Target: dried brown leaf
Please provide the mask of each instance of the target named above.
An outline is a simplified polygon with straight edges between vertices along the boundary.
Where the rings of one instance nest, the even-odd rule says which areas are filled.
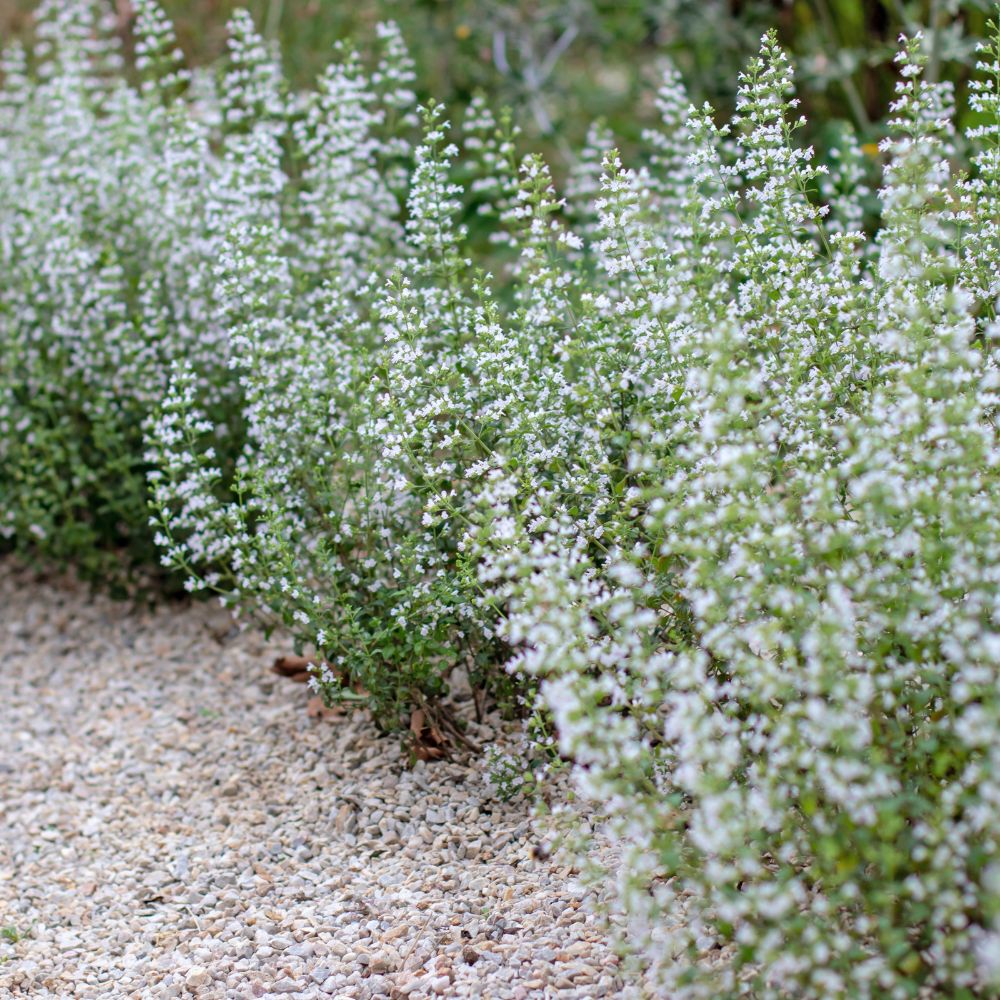
[[[427,761],[440,759],[447,756],[449,747],[447,739],[438,727],[432,722],[428,722],[425,710],[417,708],[411,713],[410,724],[410,730],[413,736],[413,752],[417,759]]]
[[[329,707],[325,704],[322,695],[314,695],[308,699],[306,711],[308,716],[319,720],[338,718],[342,718],[344,713],[340,706]]]
[[[310,667],[314,666],[315,661],[307,657],[292,655],[277,657],[272,664],[271,671],[279,676],[287,678],[299,683],[305,683],[310,677]]]

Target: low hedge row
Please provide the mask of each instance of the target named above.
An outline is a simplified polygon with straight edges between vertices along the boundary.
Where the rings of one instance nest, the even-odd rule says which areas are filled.
[[[476,100],[455,135],[440,106],[415,107],[411,69],[397,30],[386,24],[370,59],[343,49],[311,94],[293,93],[245,14],[234,18],[230,56],[221,79],[186,72],[155,2],[138,2],[138,85],[129,83],[96,2],[50,2],[33,60],[7,52],[0,122],[0,528],[16,545],[75,560],[97,575],[119,568],[123,543],[140,563],[157,546],[165,568],[266,623],[280,622],[322,662],[313,681],[329,700],[364,701],[384,728],[404,728],[416,708],[434,714],[456,667],[487,685],[507,676],[550,727],[591,809],[590,825],[621,849],[613,884],[629,918],[627,946],[666,996],[843,997],[996,996],[1000,971],[1000,542],[997,317],[1000,264],[1000,31],[994,24],[970,98],[975,126],[955,134],[950,87],[925,78],[922,38],[903,44],[880,191],[863,187],[865,152],[847,134],[822,164],[799,144],[791,66],[771,35],[739,81],[736,117],[725,126],[688,105],[678,74],[666,71],[647,164],[628,169],[596,128],[562,199],[538,157],[519,157],[514,125]],[[494,246],[471,243],[464,226],[470,199],[493,221]],[[862,228],[872,198],[881,206],[877,233]]]

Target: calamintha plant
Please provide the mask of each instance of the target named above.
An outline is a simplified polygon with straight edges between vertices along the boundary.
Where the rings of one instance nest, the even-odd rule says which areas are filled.
[[[603,832],[618,843],[617,896],[629,916],[628,941],[669,996],[839,997],[987,996],[997,991],[997,884],[998,579],[996,294],[998,44],[988,42],[972,103],[984,122],[967,136],[975,149],[969,174],[952,173],[950,89],[921,79],[924,54],[919,36],[904,46],[881,199],[882,227],[874,241],[851,229],[854,206],[816,202],[820,181],[809,150],[797,148],[789,66],[770,38],[743,78],[733,126],[720,131],[702,111],[688,116],[693,214],[669,238],[646,216],[621,210],[621,189],[657,190],[636,174],[624,186],[613,160],[605,174],[602,225],[635,284],[619,314],[655,321],[659,366],[646,369],[638,336],[621,380],[634,394],[627,462],[630,495],[596,531],[563,506],[533,523],[517,516],[523,500],[510,476],[499,478],[493,506],[516,525],[489,565],[510,608],[508,635],[524,644],[520,667],[536,675],[583,795],[604,807]]]
[[[540,696],[603,832],[619,845],[618,898],[630,917],[628,943],[661,988],[677,996],[907,997],[924,987],[972,997],[991,990],[996,896],[996,579],[995,428],[997,42],[986,47],[969,172],[954,174],[949,87],[923,80],[920,38],[904,47],[876,238],[859,230],[858,152],[846,137],[832,178],[799,145],[789,63],[770,35],[742,79],[734,122],[720,129],[708,110],[689,110],[677,74],[666,73],[650,166],[629,171],[615,152],[583,158],[573,182],[584,204],[565,206],[538,158],[515,159],[512,130],[477,103],[467,123],[467,143],[482,166],[471,187],[498,222],[500,284],[468,259],[451,147],[439,108],[427,108],[408,195],[405,238],[388,273],[315,311],[311,336],[268,361],[272,335],[259,336],[249,377],[270,418],[291,404],[297,417],[240,470],[237,505],[219,509],[212,535],[235,547],[236,600],[265,604],[326,660],[319,683],[330,697],[395,698],[393,720],[442,691],[449,670],[509,652],[507,670],[541,682]]]
[[[30,63],[16,46],[6,51],[0,133],[0,258],[0,533],[58,559],[73,559],[87,573],[107,575],[131,559],[149,560],[153,543],[143,515],[147,500],[142,441],[142,422],[165,391],[172,360],[185,357],[198,373],[204,406],[229,435],[219,450],[237,452],[239,412],[227,373],[227,341],[213,265],[232,228],[241,221],[249,180],[210,152],[218,109],[213,95],[178,104],[175,91],[195,86],[175,59],[168,28],[151,6],[139,4],[140,70],[147,82],[138,90],[126,84],[107,12],[92,3],[49,3],[39,11],[38,47]]]
[[[301,98],[288,92],[280,67],[244,12],[233,16],[228,56],[216,73],[186,71],[167,21],[155,3],[136,2],[134,67],[124,66],[107,5],[89,0],[46,3],[38,10],[38,47],[29,57],[14,44],[5,54],[0,132],[0,264],[0,532],[21,548],[69,561],[93,577],[121,576],[131,564],[157,564],[147,512],[149,458],[143,443],[144,426],[165,395],[175,365],[188,372],[211,432],[215,461],[230,475],[244,447],[252,406],[233,370],[241,364],[235,331],[244,323],[272,324],[310,307],[323,285],[349,286],[387,256],[380,241],[393,235],[379,220],[394,213],[400,138],[387,142],[384,178],[368,161],[377,145],[354,137],[375,97],[359,87],[357,57],[349,54],[325,76],[319,93]],[[384,54],[375,73],[391,115],[406,119],[408,62],[394,26],[380,28]],[[274,266],[267,272],[255,265],[264,256]]]

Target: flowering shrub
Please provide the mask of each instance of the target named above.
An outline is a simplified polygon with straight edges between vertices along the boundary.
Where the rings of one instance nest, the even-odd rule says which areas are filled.
[[[255,182],[228,134],[222,155],[211,153],[220,114],[230,111],[177,63],[169,28],[152,4],[138,3],[140,90],[126,85],[108,14],[99,4],[76,0],[44,5],[39,14],[37,72],[28,74],[25,54],[15,47],[6,52],[0,130],[0,357],[0,532],[59,558],[72,558],[92,573],[112,571],[118,559],[101,548],[126,545],[139,560],[151,556],[141,423],[165,390],[172,361],[184,357],[198,374],[201,400],[219,428],[219,450],[231,462],[239,448],[239,404],[226,368],[225,316],[213,267],[232,230],[250,223],[257,209]],[[237,31],[232,72],[249,72],[253,42]]]
[[[243,448],[251,406],[231,368],[240,364],[234,331],[248,320],[277,327],[297,302],[309,309],[323,282],[363,282],[368,260],[381,259],[379,220],[397,209],[388,185],[397,178],[398,140],[387,144],[385,178],[368,161],[376,148],[359,142],[343,157],[345,137],[366,124],[367,105],[377,99],[361,87],[357,57],[348,53],[325,77],[319,94],[307,99],[287,95],[280,69],[243,12],[230,23],[230,51],[219,79],[186,71],[168,23],[153,0],[136,2],[136,65],[140,86],[133,87],[117,50],[110,10],[95,0],[54,0],[39,9],[38,50],[29,61],[15,45],[5,55],[0,123],[0,346],[0,532],[20,545],[73,561],[96,576],[115,572],[123,545],[135,561],[156,561],[147,510],[149,457],[143,446],[143,425],[165,395],[173,366],[183,361],[210,432],[217,463],[230,474]],[[386,52],[376,74],[391,113],[399,113],[409,69],[397,32],[388,24],[380,29]]]
[[[544,678],[542,692],[583,794],[603,808],[606,830],[622,848],[617,893],[629,916],[628,941],[670,996],[879,997],[994,995],[998,986],[998,650],[997,366],[996,362],[998,41],[988,44],[971,104],[983,123],[970,130],[971,172],[953,175],[950,91],[920,79],[924,58],[919,37],[904,48],[881,199],[883,225],[875,241],[852,229],[855,205],[818,206],[814,191],[825,186],[809,150],[797,149],[788,64],[769,38],[743,78],[733,128],[718,130],[703,111],[688,116],[690,216],[665,232],[640,208],[658,185],[607,163],[601,205],[606,263],[630,275],[613,310],[633,349],[623,357],[621,384],[632,392],[623,501],[595,526],[562,504],[537,512],[509,475],[496,478],[494,534],[512,539],[487,564],[512,608],[505,634],[525,648],[517,666]],[[643,323],[655,330],[656,353],[645,350]]]
[[[233,602],[286,626],[301,644],[315,646],[324,660],[319,684],[330,698],[367,700],[387,728],[404,725],[415,706],[427,707],[444,691],[444,678],[456,665],[481,673],[491,637],[469,556],[460,549],[460,528],[448,524],[448,484],[460,476],[478,447],[460,419],[476,405],[461,394],[475,386],[456,377],[470,365],[461,355],[474,318],[459,277],[468,264],[457,254],[459,205],[446,173],[454,150],[443,141],[439,108],[424,112],[425,140],[416,150],[405,231],[388,211],[371,217],[359,231],[381,241],[382,256],[368,254],[369,272],[348,257],[293,318],[280,310],[285,294],[264,295],[234,334],[252,444],[236,473],[233,502],[218,502],[223,473],[201,441],[212,429],[198,405],[192,374],[180,371],[153,434],[153,451],[164,471],[153,478],[167,560],[192,571],[190,587],[219,589]],[[338,158],[348,158],[345,175],[370,178],[363,206],[393,205],[392,172],[378,174],[365,164],[405,154],[399,141],[374,137],[388,114],[364,111],[371,95],[361,91],[354,117],[341,93],[329,92],[330,108],[345,119]],[[264,252],[247,271],[256,283],[279,271]],[[327,246],[343,252],[342,237],[334,231]],[[403,103],[397,89],[389,110]],[[352,216],[358,209],[352,201],[343,210]]]
[[[922,987],[969,997],[992,989],[997,942],[997,583],[995,302],[997,293],[997,42],[986,48],[987,81],[974,88],[971,172],[954,175],[949,88],[921,80],[921,39],[904,47],[876,239],[859,230],[864,197],[849,136],[829,175],[797,143],[789,64],[770,35],[741,81],[736,119],[719,129],[708,110],[689,111],[677,74],[666,73],[649,168],[626,170],[616,153],[584,156],[572,180],[579,204],[564,206],[538,158],[515,159],[513,130],[477,102],[466,120],[466,142],[480,168],[464,171],[510,262],[501,289],[466,256],[455,156],[439,107],[425,109],[401,235],[388,220],[373,227],[395,258],[365,279],[318,290],[299,317],[272,320],[287,292],[264,294],[236,334],[252,444],[234,478],[235,503],[217,503],[220,472],[198,441],[208,431],[190,374],[178,375],[154,437],[166,475],[156,484],[169,560],[193,567],[192,585],[221,587],[232,600],[280,618],[324,660],[318,684],[330,698],[366,698],[390,727],[439,694],[455,665],[477,670],[511,649],[510,672],[535,679],[580,786],[622,852],[617,894],[630,918],[628,943],[672,996],[910,997]],[[246,275],[265,289],[282,269],[259,252]],[[229,564],[228,579],[202,568]]]
[[[464,127],[477,162],[466,173],[483,213],[499,219],[497,241],[511,262],[512,301],[495,294],[488,277],[465,256],[456,146],[447,142],[441,107],[423,109],[423,141],[416,147],[402,233],[389,215],[363,230],[383,234],[387,265],[358,282],[337,273],[295,317],[280,310],[287,292],[264,294],[234,336],[251,442],[230,484],[206,443],[213,427],[200,410],[191,374],[179,372],[152,435],[155,495],[166,561],[190,572],[189,587],[220,590],[227,601],[288,628],[301,646],[314,647],[323,663],[315,682],[329,699],[364,700],[386,728],[404,727],[416,707],[432,714],[454,668],[466,669],[476,685],[492,684],[507,647],[500,630],[506,604],[481,573],[484,526],[480,501],[506,454],[519,464],[520,489],[535,504],[557,503],[570,494],[591,507],[592,525],[615,503],[608,484],[625,457],[620,441],[612,459],[604,454],[608,426],[622,430],[618,414],[607,406],[608,386],[617,386],[617,328],[609,301],[603,317],[592,301],[599,285],[581,251],[582,241],[555,219],[560,209],[545,165],[535,157],[516,162],[512,126],[475,101]],[[256,257],[248,253],[245,279],[263,288],[282,270],[263,242]],[[352,127],[343,140],[359,165],[399,151],[383,145],[367,148],[366,128]],[[565,315],[576,310],[579,340],[568,338]],[[670,195],[665,189],[654,201],[666,210]]]

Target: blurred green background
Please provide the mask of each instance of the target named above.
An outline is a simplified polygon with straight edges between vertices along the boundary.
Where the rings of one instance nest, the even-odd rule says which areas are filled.
[[[894,83],[892,60],[898,35],[922,25],[932,27],[930,73],[955,80],[960,98],[972,63],[974,40],[983,33],[993,0],[492,0],[248,0],[248,5],[265,34],[281,43],[288,73],[297,85],[307,86],[328,59],[333,41],[350,36],[364,46],[379,19],[398,20],[418,65],[421,96],[432,96],[458,110],[477,89],[485,91],[495,106],[511,105],[528,139],[554,157],[578,147],[591,121],[602,117],[627,146],[651,119],[658,61],[668,54],[683,71],[694,101],[710,100],[723,114],[730,110],[737,74],[765,29],[774,25],[796,60],[804,112],[826,129],[846,120],[855,124],[864,140],[877,139]],[[197,64],[212,60],[224,49],[226,20],[235,0],[162,0],[162,5],[175,22],[183,49]],[[35,0],[0,0],[0,35],[29,37]],[[114,0],[124,35],[128,33],[129,0]]]

